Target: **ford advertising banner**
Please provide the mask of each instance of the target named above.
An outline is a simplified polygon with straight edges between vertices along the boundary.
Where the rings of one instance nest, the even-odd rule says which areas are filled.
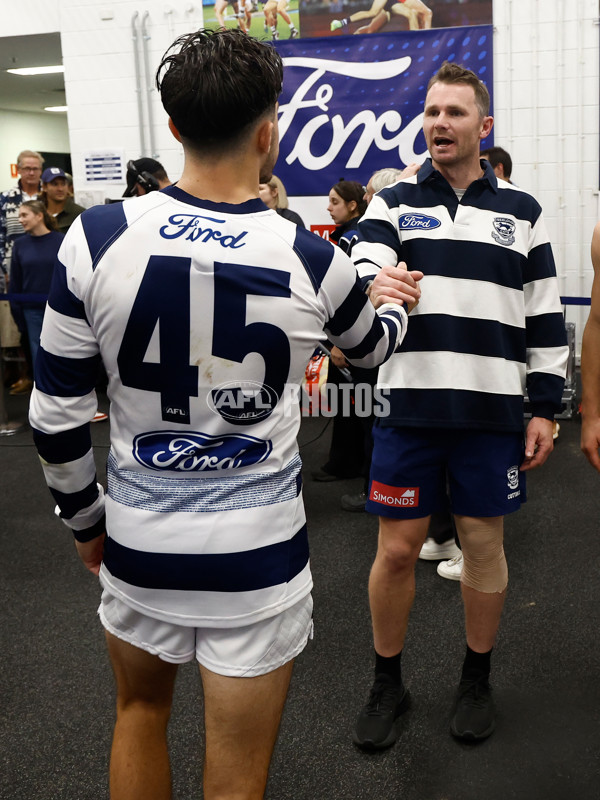
[[[275,44],[285,63],[284,84],[279,106],[280,150],[276,171],[290,195],[326,195],[332,185],[342,178],[366,184],[373,171],[387,167],[401,167],[413,162],[421,163],[426,156],[426,146],[421,130],[427,82],[445,60],[456,62],[474,71],[486,84],[491,96],[493,90],[492,25],[462,27],[401,33],[286,40]],[[483,148],[493,145],[493,134],[481,144]]]

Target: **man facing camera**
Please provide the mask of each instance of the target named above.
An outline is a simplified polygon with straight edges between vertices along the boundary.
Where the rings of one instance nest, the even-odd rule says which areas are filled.
[[[415,176],[383,189],[374,197],[358,226],[359,239],[351,255],[365,283],[399,261],[424,271],[422,299],[412,316],[407,338],[379,373],[379,382],[390,387],[390,415],[375,424],[371,482],[366,510],[379,515],[379,544],[368,585],[374,637],[375,676],[368,703],[358,717],[354,741],[366,750],[388,747],[396,740],[395,720],[408,705],[408,693],[402,680],[401,659],[415,589],[414,566],[425,539],[431,515],[445,508],[447,477],[451,504],[464,555],[461,583],[466,629],[466,652],[450,725],[453,736],[470,740],[484,739],[494,731],[495,716],[489,680],[492,651],[509,581],[503,546],[504,515],[517,510],[525,499],[525,472],[542,465],[553,448],[552,421],[561,404],[567,356],[566,336],[553,258],[540,207],[532,197],[496,177],[488,161],[480,160],[479,146],[492,130],[488,90],[473,72],[448,62],[430,80],[425,100],[423,129],[430,156]],[[524,391],[530,398],[532,416],[523,438]]]

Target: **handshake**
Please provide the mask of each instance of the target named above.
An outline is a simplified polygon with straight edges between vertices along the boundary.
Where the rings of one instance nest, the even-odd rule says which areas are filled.
[[[419,282],[423,277],[423,272],[416,270],[407,271],[406,262],[400,262],[396,267],[388,266],[383,267],[376,276],[369,288],[369,296],[374,306],[378,308],[385,303],[407,304],[409,314],[418,303],[421,293]]]

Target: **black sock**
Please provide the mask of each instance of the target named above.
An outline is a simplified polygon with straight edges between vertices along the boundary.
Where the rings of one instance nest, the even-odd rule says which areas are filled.
[[[390,657],[383,657],[375,651],[375,675],[385,674],[393,679],[399,686],[402,682],[401,669],[401,662],[402,650],[397,655]]]
[[[461,679],[471,680],[484,675],[488,678],[490,671],[490,666],[492,649],[484,653],[480,653],[473,650],[467,644],[465,659],[463,665]]]

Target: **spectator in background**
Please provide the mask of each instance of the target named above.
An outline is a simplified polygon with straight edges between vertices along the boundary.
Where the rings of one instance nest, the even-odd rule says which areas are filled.
[[[157,191],[173,184],[172,183],[161,163],[153,159],[144,157],[134,161],[129,161],[127,165],[127,188],[123,195],[125,197],[141,196],[153,191]]]
[[[320,468],[312,472],[313,481],[326,482],[363,476],[368,458],[365,442],[363,419],[357,415],[355,406],[352,404],[347,415],[343,413],[343,409],[339,408],[333,419],[331,444],[327,462]],[[345,252],[349,254],[356,235],[357,223],[368,205],[364,199],[365,189],[359,182],[341,180],[332,187],[329,194],[329,204],[327,209],[336,226],[335,230],[330,234],[330,240],[339,246]],[[348,369],[349,365],[343,353],[338,347],[331,345],[327,383],[331,386],[339,387],[348,381],[340,369]],[[350,372],[353,383],[374,383],[378,370],[353,367]]]
[[[495,146],[480,151],[480,156],[489,161],[495,173],[496,177],[511,183],[510,179],[512,172],[512,159],[508,152],[499,146]]]
[[[65,172],[65,176],[67,181],[67,187],[69,196],[72,198],[74,197],[74,193],[73,178],[71,174]]]
[[[281,216],[293,222],[301,228],[305,228],[303,221],[297,213],[289,209],[287,193],[283,183],[277,176],[273,175],[270,181],[259,184],[259,192],[260,198],[265,204],[268,207],[275,210]]]
[[[44,160],[40,153],[30,150],[22,150],[17,157],[17,168],[19,179],[16,187],[0,194],[0,293],[9,290],[11,255],[14,242],[26,233],[19,220],[19,209],[23,202],[38,197],[41,187],[40,181]],[[21,344],[21,337],[12,315],[8,301],[0,301],[0,344],[3,359],[7,354],[8,349],[15,350],[15,363],[19,365],[18,379],[10,386],[10,393],[15,395],[29,393],[33,384],[29,374],[29,368],[23,351],[19,354],[17,350]]]
[[[327,210],[336,226],[335,230],[330,234],[330,239],[348,254],[351,249],[353,240],[356,235],[356,229],[358,221],[366,209],[367,203],[364,198],[366,189],[359,183],[355,181],[347,181],[342,179],[332,187],[329,193],[329,202]]]
[[[19,209],[24,201],[37,198],[41,190],[41,177],[44,158],[38,153],[31,150],[24,150],[17,157],[17,169],[19,176],[18,185],[0,195],[0,265],[5,274],[10,273],[10,264],[12,245],[17,237],[25,234],[19,219]]]
[[[73,222],[85,209],[74,202],[69,192],[69,185],[66,173],[58,167],[47,167],[42,174],[42,200],[50,216],[55,219],[57,230],[63,234],[67,232]]]
[[[26,235],[19,237],[14,243],[11,261],[11,294],[33,294],[48,295],[52,279],[55,260],[64,235],[56,230],[56,222],[41,200],[30,200],[22,204],[19,210],[19,219]],[[20,331],[28,337],[33,368],[35,364],[39,343],[46,299],[11,302],[11,309],[16,323]]]
[[[409,177],[417,172],[419,168],[419,164],[413,163],[404,169],[390,168],[384,168],[374,172],[367,184],[363,198],[367,205],[370,203],[374,195],[386,186],[394,183],[403,178]]]

